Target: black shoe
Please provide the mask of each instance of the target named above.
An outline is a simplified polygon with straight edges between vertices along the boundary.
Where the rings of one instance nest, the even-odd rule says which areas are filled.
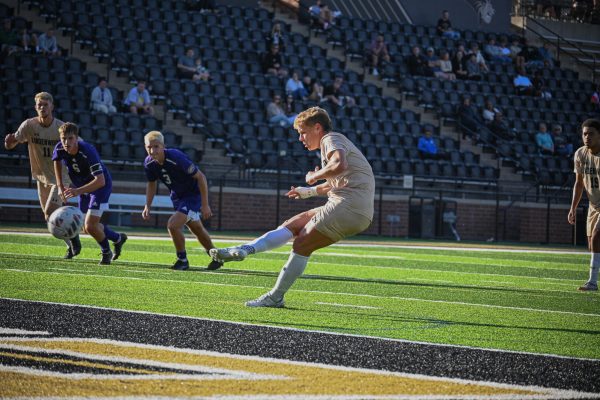
[[[100,260],[99,265],[110,265],[113,256],[113,252],[109,250],[109,251],[105,253],[103,252],[101,253],[102,257],[101,262]]]
[[[207,267],[207,270],[216,270],[222,267],[223,265],[223,263],[216,261],[212,260]]]
[[[79,235],[76,235],[74,238],[70,239],[70,240],[72,251],[73,256],[76,256],[80,254],[82,247]]]
[[[66,253],[63,258],[66,259],[72,259],[74,256],[73,252],[70,246],[66,248],[68,249],[67,250]]]
[[[124,245],[128,238],[126,234],[121,232],[120,237],[121,237],[119,242],[114,243],[114,254],[112,258],[112,262],[118,259],[121,254],[122,246]]]
[[[175,263],[171,268],[171,269],[176,270],[185,270],[189,269],[189,261],[187,260],[183,261],[178,259]]]

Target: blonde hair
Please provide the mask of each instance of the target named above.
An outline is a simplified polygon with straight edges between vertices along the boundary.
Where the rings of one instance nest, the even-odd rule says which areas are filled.
[[[74,123],[70,122],[66,122],[58,128],[59,134],[65,136],[69,135],[73,135],[78,136],[79,132],[79,130],[78,126]]]
[[[296,118],[294,122],[294,129],[298,130],[304,126],[311,127],[318,123],[322,126],[325,133],[332,131],[332,123],[330,118],[326,110],[322,108],[316,106],[308,109],[300,113]]]
[[[46,92],[40,92],[35,95],[35,102],[37,103],[38,100],[43,100],[53,103],[53,97],[50,93]]]
[[[164,137],[160,131],[149,131],[144,137],[144,143],[147,144],[155,140],[159,141],[160,143],[164,145]]]

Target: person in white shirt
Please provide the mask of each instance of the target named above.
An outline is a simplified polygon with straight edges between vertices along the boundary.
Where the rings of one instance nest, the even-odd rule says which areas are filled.
[[[98,111],[104,113],[113,113],[118,112],[116,108],[113,104],[113,100],[111,92],[107,87],[107,81],[105,77],[100,77],[98,80],[98,86],[94,88],[91,94],[91,106],[93,110]]]

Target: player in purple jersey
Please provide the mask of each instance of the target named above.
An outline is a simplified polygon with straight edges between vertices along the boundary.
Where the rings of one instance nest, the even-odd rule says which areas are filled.
[[[184,153],[176,149],[165,149],[163,135],[157,131],[151,131],[145,135],[144,140],[145,147],[148,154],[144,162],[144,167],[148,181],[146,191],[146,204],[142,213],[143,219],[148,220],[150,216],[150,210],[157,188],[157,183],[159,179],[168,187],[175,212],[168,220],[167,228],[175,246],[177,256],[177,260],[171,268],[177,270],[187,270],[189,266],[185,245],[185,237],[182,231],[184,224],[193,233],[207,252],[214,247],[212,241],[200,220],[210,218],[212,214],[208,198],[208,188],[205,176]],[[207,268],[213,270],[220,268],[222,263],[215,261],[211,261]]]
[[[88,233],[98,242],[102,250],[100,265],[107,265],[119,258],[123,245],[128,237],[123,233],[119,234],[100,222],[103,212],[109,208],[108,201],[112,191],[112,180],[108,171],[102,162],[94,146],[85,142],[79,138],[77,125],[67,122],[59,128],[60,142],[56,145],[52,158],[54,165],[60,195],[66,200],[74,197],[79,196],[79,208],[86,215],[84,229]],[[65,188],[62,178],[62,168],[63,164],[67,167],[68,173],[73,185]],[[114,243],[114,253],[110,250],[109,240]]]

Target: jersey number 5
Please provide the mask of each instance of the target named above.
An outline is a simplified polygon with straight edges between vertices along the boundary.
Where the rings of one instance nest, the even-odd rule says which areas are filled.
[[[592,177],[590,178],[591,182],[591,188],[595,188],[596,189],[600,187],[599,181],[598,177]]]

